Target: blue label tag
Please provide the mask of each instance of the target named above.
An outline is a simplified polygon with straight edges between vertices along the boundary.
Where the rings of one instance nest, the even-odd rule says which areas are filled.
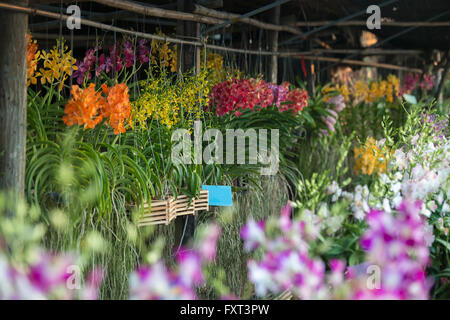
[[[204,190],[208,190],[209,192],[209,205],[212,206],[232,206],[232,199],[231,186],[224,186],[206,185],[202,185],[202,189]]]

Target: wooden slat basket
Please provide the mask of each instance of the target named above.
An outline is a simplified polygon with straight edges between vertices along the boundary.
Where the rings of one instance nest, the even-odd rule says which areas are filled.
[[[139,218],[138,223],[138,227],[142,227],[152,225],[163,224],[167,225],[178,216],[189,215],[195,215],[198,211],[209,210],[209,195],[208,190],[202,190],[198,198],[193,199],[189,205],[189,199],[187,196],[183,195],[178,196],[176,200],[173,196],[166,200],[152,200],[151,204],[144,203],[142,206],[143,210],[143,214]]]

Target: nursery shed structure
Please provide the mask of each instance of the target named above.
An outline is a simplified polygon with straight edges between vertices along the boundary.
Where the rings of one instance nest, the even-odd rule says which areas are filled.
[[[449,68],[450,32],[450,4],[448,0],[398,0],[376,1],[381,13],[381,29],[368,30],[367,19],[373,14],[366,11],[375,1],[365,0],[284,0],[268,1],[262,0],[248,1],[226,0],[157,0],[147,1],[113,0],[76,1],[72,0],[0,0],[0,188],[11,188],[20,192],[24,191],[26,123],[26,34],[29,29],[34,38],[47,40],[63,37],[68,40],[74,52],[82,52],[88,45],[95,44],[100,34],[104,44],[114,43],[118,34],[125,34],[147,39],[167,40],[179,45],[179,71],[199,67],[202,49],[208,48],[226,55],[248,70],[264,73],[269,80],[273,82],[288,77],[293,70],[307,78],[310,90],[314,90],[314,82],[331,77],[331,72],[339,66],[365,67],[421,73],[430,69],[438,70],[440,77],[439,93]],[[66,11],[69,5],[77,5],[81,10],[81,27],[73,29],[67,27],[66,21],[74,18],[73,11]],[[157,35],[157,30],[164,30],[170,37]]]

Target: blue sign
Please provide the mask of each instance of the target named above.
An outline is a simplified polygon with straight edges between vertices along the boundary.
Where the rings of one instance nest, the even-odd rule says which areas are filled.
[[[202,185],[202,189],[204,190],[208,190],[209,192],[209,205],[212,206],[232,206],[232,199],[231,186],[224,186],[206,185]]]

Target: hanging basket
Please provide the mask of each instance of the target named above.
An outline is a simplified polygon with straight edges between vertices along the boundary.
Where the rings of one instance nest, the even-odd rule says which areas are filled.
[[[207,190],[202,190],[200,193],[199,197],[194,200],[195,207],[195,211],[208,211],[209,209],[209,191]]]
[[[178,216],[191,215],[195,215],[198,211],[209,210],[209,195],[208,190],[202,190],[197,198],[191,200],[189,205],[189,197],[182,195],[178,196],[176,200],[173,196],[166,200],[152,200],[150,205],[146,203],[142,204],[143,213],[139,218],[138,223],[138,227],[161,224],[167,225]]]
[[[138,226],[152,225],[159,224],[169,224],[171,220],[170,218],[168,202],[167,200],[153,200],[150,205],[144,203],[142,207],[144,213],[139,217]]]
[[[190,215],[194,215],[195,211],[195,199],[192,199],[191,203],[189,204],[190,199],[187,196],[183,195],[179,195],[177,199],[173,201],[172,208],[174,211],[176,216]]]

